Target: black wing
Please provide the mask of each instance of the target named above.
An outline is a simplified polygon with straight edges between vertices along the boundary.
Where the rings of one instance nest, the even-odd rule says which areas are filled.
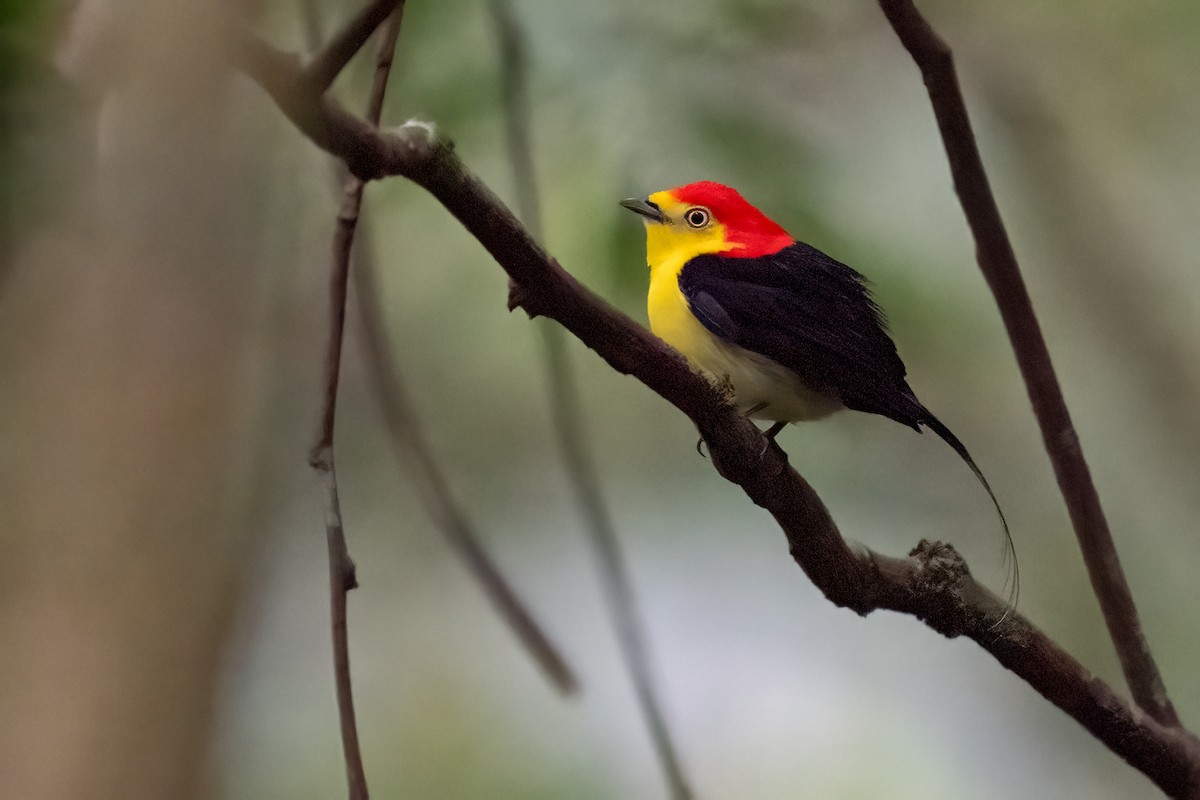
[[[678,283],[694,315],[710,331],[722,339],[766,357],[796,372],[809,388],[836,393],[847,408],[883,415],[917,429],[926,413],[905,381],[906,370],[886,329],[885,317],[870,295],[865,277],[809,245],[797,242],[772,255],[755,258],[704,255],[690,260],[681,271]]]
[[[887,331],[884,316],[871,297],[865,277],[807,244],[796,243],[772,255],[756,258],[733,258],[717,255],[700,256],[686,263],[679,275],[679,285],[694,315],[707,329],[720,338],[767,357],[792,370],[811,388],[835,392],[849,409],[880,414],[919,430],[924,424],[952,447],[971,469],[992,500],[1003,527],[1007,555],[1012,557],[1012,586],[1009,603],[1015,605],[1019,584],[1019,572],[1009,528],[994,491],[960,440],[918,401],[905,379],[906,370]]]

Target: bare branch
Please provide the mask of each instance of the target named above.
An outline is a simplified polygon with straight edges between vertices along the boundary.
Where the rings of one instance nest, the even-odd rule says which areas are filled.
[[[312,57],[303,69],[301,79],[311,93],[319,95],[326,91],[356,53],[360,50],[377,28],[395,11],[399,17],[403,12],[404,0],[374,0],[346,23],[345,27],[330,39],[329,43]]]
[[[370,368],[370,379],[381,406],[393,445],[401,461],[410,467],[423,504],[457,555],[546,675],[561,693],[572,694],[578,690],[578,681],[572,669],[532,616],[481,543],[479,536],[457,502],[431,448],[423,436],[407,389],[388,347],[379,305],[380,294],[375,273],[374,259],[368,258],[365,248],[360,248],[355,263],[356,297]]]
[[[280,109],[314,144],[343,161],[350,173],[364,180],[377,179],[396,172],[388,172],[388,162],[404,157],[398,152],[388,157],[383,155],[395,147],[406,148],[403,140],[382,133],[369,123],[352,115],[327,95],[314,95],[301,78],[299,59],[293,54],[279,50],[248,31],[239,31],[234,54],[237,64],[270,95]]]
[[[1200,450],[1200,423],[1195,414],[1195,397],[1200,394],[1200,374],[1194,369],[1195,355],[1191,340],[1177,336],[1171,328],[1175,318],[1162,312],[1172,301],[1170,287],[1157,271],[1129,268],[1151,252],[1159,234],[1122,214],[1113,197],[1073,145],[1066,126],[1033,80],[1001,80],[990,74],[985,76],[988,110],[1006,124],[1004,134],[1021,159],[1013,164],[1028,187],[1024,197],[1033,204],[1028,210],[1040,220],[1056,253],[1056,268],[1043,270],[1044,277],[1058,282],[1060,290],[1074,294],[1082,284],[1088,286],[1087,301],[1072,308],[1104,339],[1101,348],[1123,365],[1125,379],[1134,382],[1145,398],[1153,398],[1155,411],[1143,420],[1157,438],[1160,452],[1174,450],[1190,463]]]
[[[390,3],[395,9],[387,23],[377,56],[371,91],[366,114],[366,119],[372,126],[379,127],[384,99],[395,55],[396,46],[403,19],[404,7],[404,0]],[[361,208],[361,195],[359,204]]]
[[[398,459],[411,468],[423,504],[455,553],[547,677],[562,694],[577,692],[579,684],[574,672],[504,576],[456,501],[431,449],[421,433],[420,425],[397,364],[387,345],[370,247],[361,243],[367,236],[360,218],[356,238],[361,244],[354,251],[357,306],[368,358],[370,382],[380,403]],[[318,15],[311,1],[305,3],[303,16],[310,41],[319,41]],[[381,50],[376,65],[377,78],[387,80],[395,47]],[[366,118],[377,127],[381,115],[383,93],[373,96]],[[403,4],[396,13],[403,14]]]
[[[497,197],[457,158],[451,145],[422,123],[410,123],[389,134],[372,129],[325,100],[300,108],[280,89],[288,84],[274,70],[288,58],[248,38],[242,53],[242,66],[318,146],[346,160],[356,174],[368,178],[400,174],[426,188],[482,244],[519,287],[509,303],[557,320],[621,374],[630,374],[691,417],[708,443],[714,464],[723,476],[742,487],[749,497],[772,514],[786,532],[794,559],[831,602],[863,614],[882,608],[914,615],[947,637],[968,636],[1174,798],[1200,798],[1200,742],[1184,730],[1163,725],[1134,708],[1023,617],[975,582],[949,546],[923,543],[906,559],[889,558],[846,543],[814,490],[790,466],[778,446],[763,450],[764,438],[754,425],[741,417],[705,379],[692,371],[679,354],[586,288],[544,252]]]
[[[882,10],[922,73],[949,159],[954,184],[976,243],[977,260],[996,300],[1011,341],[1093,585],[1134,701],[1161,723],[1178,726],[1179,720],[1152,656],[1105,517],[1025,285],[985,173],[956,76],[951,51],[909,0],[879,0]]]
[[[331,448],[314,455],[310,464],[321,473],[326,490],[326,534],[329,564],[331,627],[336,691],[339,714],[339,722],[350,800],[368,800],[368,792],[358,736],[350,670],[347,616],[347,595],[350,590],[357,588],[356,567],[349,554],[343,528],[335,467]]]
[[[334,437],[350,258],[362,198],[363,182],[351,176],[347,180],[334,238],[330,284],[330,328],[325,364],[324,401],[317,440],[310,457],[310,465],[324,476],[327,489],[326,530],[329,554],[332,634],[335,668],[335,684],[350,800],[368,800],[368,791],[357,731],[350,670],[347,624],[347,593],[357,585],[354,563],[350,557],[344,533],[336,475]],[[381,45],[368,108],[368,116],[377,124],[403,14],[398,10],[388,23]]]
[[[615,526],[600,487],[600,477],[582,427],[583,411],[563,329],[555,324],[538,325],[542,335],[544,364],[549,384],[552,418],[560,452],[599,565],[599,572],[625,664],[634,687],[637,700],[674,800],[689,800],[692,796],[655,687],[646,637]],[[526,82],[526,48],[523,34],[507,0],[493,0],[492,6],[501,52],[501,72],[509,156],[513,171],[519,215],[534,237],[541,240],[543,236],[530,130],[531,113]]]
[[[346,289],[340,254],[344,249],[347,264],[355,219],[344,213],[339,216],[335,244],[334,266],[330,293],[332,325],[326,357],[324,398],[318,441],[310,455],[310,465],[323,476],[327,491],[326,532],[329,554],[332,635],[335,667],[335,684],[350,800],[366,800],[368,793],[357,732],[349,660],[347,626],[347,592],[357,587],[355,565],[349,554],[343,527],[335,465],[333,441]]]

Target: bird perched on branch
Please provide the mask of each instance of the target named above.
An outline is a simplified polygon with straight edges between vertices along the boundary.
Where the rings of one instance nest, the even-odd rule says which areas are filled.
[[[647,260],[651,271],[647,310],[652,331],[688,358],[691,364],[730,390],[734,404],[747,417],[775,422],[765,433],[771,440],[788,423],[822,418],[844,408],[882,415],[917,430],[931,429],[967,463],[991,499],[1003,525],[1007,555],[1013,555],[1013,599],[1017,582],[1016,562],[1008,526],[993,490],[961,441],[920,402],[906,380],[906,370],[862,275],[813,247],[795,239],[731,188],[708,180],[626,201],[620,204],[644,217],[647,233]]]

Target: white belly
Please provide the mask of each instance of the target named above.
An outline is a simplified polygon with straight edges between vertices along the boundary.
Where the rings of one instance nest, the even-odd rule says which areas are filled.
[[[653,332],[687,357],[691,364],[707,375],[718,385],[728,389],[737,408],[744,413],[759,408],[750,417],[771,421],[790,422],[819,419],[843,408],[841,402],[831,394],[809,390],[794,372],[767,358],[721,340],[708,331],[690,311],[673,275],[652,275],[648,306],[650,326]]]

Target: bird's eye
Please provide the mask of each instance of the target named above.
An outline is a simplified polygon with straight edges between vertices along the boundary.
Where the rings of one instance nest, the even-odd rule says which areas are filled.
[[[684,219],[687,225],[694,229],[699,229],[704,227],[710,222],[710,213],[704,208],[696,207],[688,210],[684,215]]]

